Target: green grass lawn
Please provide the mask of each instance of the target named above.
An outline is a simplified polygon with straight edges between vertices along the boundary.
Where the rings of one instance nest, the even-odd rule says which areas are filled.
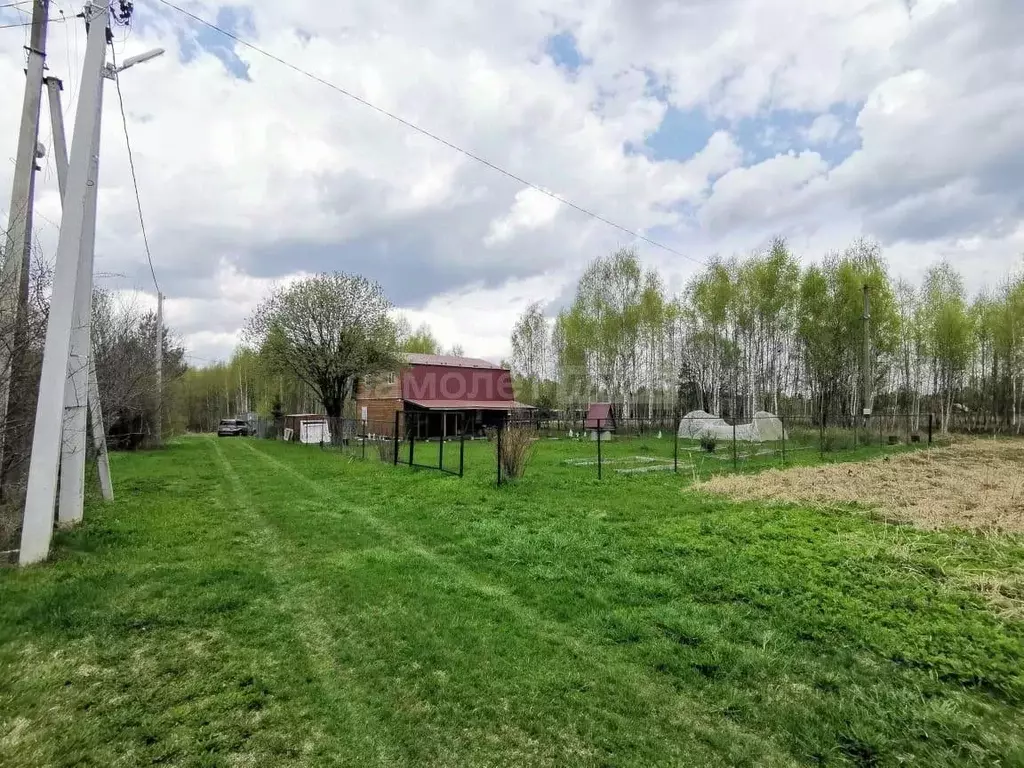
[[[1021,541],[954,532],[930,533],[883,525],[860,513],[737,504],[692,493],[683,473],[607,474],[563,463],[580,450],[565,441],[542,443],[524,480],[496,489],[488,444],[466,444],[466,478],[453,477],[282,443],[197,437],[178,440],[161,452],[113,456],[117,502],[90,502],[85,526],[57,538],[54,562],[22,571],[0,570],[0,765],[120,765],[723,765],[1024,765],[1024,623],[992,608],[959,576],[1018,567],[1024,553]]]

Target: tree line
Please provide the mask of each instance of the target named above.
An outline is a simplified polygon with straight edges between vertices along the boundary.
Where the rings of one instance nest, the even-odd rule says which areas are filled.
[[[215,429],[220,419],[252,415],[270,419],[293,413],[322,413],[334,417],[356,418],[353,396],[359,379],[399,369],[403,353],[447,354],[462,355],[461,346],[444,349],[427,324],[413,328],[404,316],[398,314],[379,284],[357,275],[324,272],[274,290],[258,306],[247,322],[242,341],[228,361],[186,371],[178,383],[173,424],[180,430],[207,432]]]
[[[921,415],[930,411],[979,429],[1019,429],[1024,385],[1024,277],[1008,275],[998,288],[968,298],[962,277],[946,262],[930,268],[919,286],[892,277],[878,246],[862,240],[814,265],[802,266],[781,238],[762,251],[743,258],[712,259],[675,295],[670,295],[660,274],[643,266],[634,250],[625,249],[594,260],[580,277],[572,303],[549,319],[540,304],[530,305],[512,328],[511,346],[518,398],[548,411],[577,412],[596,399],[617,402],[621,416],[674,417],[697,408],[727,417],[745,418],[760,410],[807,417],[824,424],[853,419],[867,406],[877,413]],[[380,286],[357,275],[319,274],[275,290],[259,305],[247,324],[242,343],[227,362],[185,370],[176,381],[169,423],[180,430],[211,431],[220,419],[254,412],[265,417],[308,411],[355,418],[353,395],[359,379],[397,369],[405,352],[461,354],[461,348],[443,349],[427,325],[413,329],[388,300]],[[863,402],[864,288],[870,295],[868,403]]]
[[[622,416],[654,417],[700,409],[727,417],[746,418],[759,410],[809,417],[822,424],[849,421],[870,407],[874,413],[909,414],[918,421],[922,413],[935,412],[944,426],[953,423],[976,429],[1020,430],[1024,393],[1024,274],[1008,275],[997,288],[968,297],[962,276],[947,262],[929,268],[919,286],[892,277],[878,245],[862,240],[814,265],[802,266],[781,238],[762,251],[742,258],[712,259],[672,297],[658,272],[643,267],[635,251],[626,248],[592,262],[580,277],[572,303],[549,320],[540,304],[530,305],[517,321],[510,337],[519,398],[548,410],[575,411],[596,399],[617,402]],[[864,322],[865,286],[870,300],[870,321]],[[864,335],[868,341],[868,370],[863,366]]]

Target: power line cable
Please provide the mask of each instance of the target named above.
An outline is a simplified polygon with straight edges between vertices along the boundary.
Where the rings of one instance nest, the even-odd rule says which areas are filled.
[[[3,4],[0,4],[0,9],[16,7],[23,5],[29,4],[35,0],[19,0],[19,2],[11,2]]]
[[[158,0],[164,5],[258,53],[375,111],[513,180],[596,220],[665,251],[700,264],[705,263],[701,260],[656,241],[583,207],[560,195],[531,182],[480,156],[371,102],[360,96],[318,76],[235,34],[167,0]]]
[[[30,21],[25,22],[9,23],[0,25],[0,29],[19,28],[32,27],[34,22]],[[54,24],[63,23],[67,21],[65,18],[47,18],[47,24]],[[18,10],[24,10],[19,8]]]
[[[0,29],[19,28],[29,27],[33,26],[33,22],[30,21],[26,22],[12,23],[0,25]],[[55,19],[49,19],[47,23],[60,23],[63,19],[59,20]]]
[[[153,263],[144,219],[136,172],[130,140],[124,103],[117,69],[116,54],[111,44],[112,65],[115,72],[114,79],[126,142],[127,152],[136,201],[141,230],[147,259],[154,285],[159,296],[160,290]]]

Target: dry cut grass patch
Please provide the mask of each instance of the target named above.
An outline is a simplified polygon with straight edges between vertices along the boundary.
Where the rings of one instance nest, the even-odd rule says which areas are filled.
[[[722,476],[697,484],[696,488],[742,500],[769,500],[827,505],[857,504],[873,508],[889,519],[931,530],[952,527],[1002,533],[1024,533],[1024,440],[973,439],[956,443],[949,447],[889,456],[868,461],[765,471],[756,475]]]

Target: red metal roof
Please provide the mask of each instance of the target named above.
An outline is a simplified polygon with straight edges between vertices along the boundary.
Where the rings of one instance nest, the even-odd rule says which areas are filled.
[[[411,365],[429,365],[449,367],[482,369],[505,370],[503,367],[486,360],[466,357],[447,355],[436,355],[417,353],[407,353],[406,358]]]
[[[585,422],[585,429],[596,429],[600,426],[601,429],[613,429],[615,425],[613,408],[611,403],[592,403],[589,407]]]
[[[505,411],[514,410],[534,409],[533,406],[511,400],[502,401],[460,400],[439,400],[435,399],[427,400],[420,400],[406,399],[405,402],[423,408],[433,410],[501,410]]]

